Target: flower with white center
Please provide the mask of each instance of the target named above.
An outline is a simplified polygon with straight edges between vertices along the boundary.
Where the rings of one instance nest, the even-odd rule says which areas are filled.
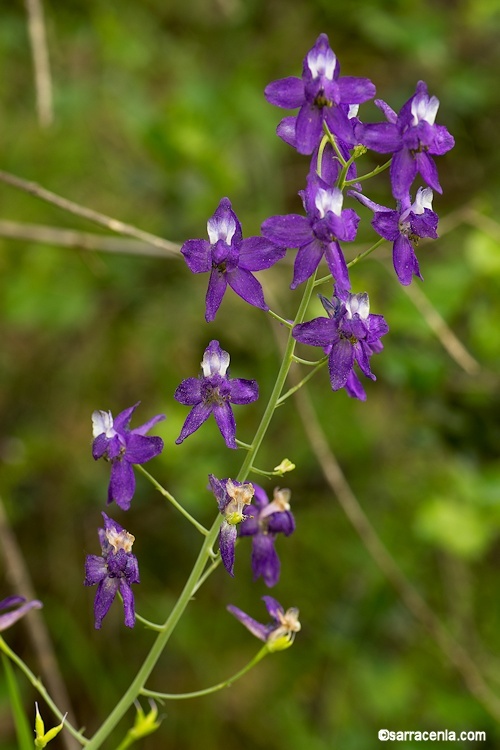
[[[180,444],[190,435],[194,432],[213,414],[218,427],[228,447],[236,450],[236,426],[231,404],[248,404],[258,399],[258,386],[255,381],[237,378],[229,378],[228,370],[230,359],[229,354],[221,348],[218,341],[212,340],[205,351],[202,362],[202,376],[197,378],[191,377],[182,381],[175,391],[174,398],[182,404],[193,407],[185,421],[176,443]]]

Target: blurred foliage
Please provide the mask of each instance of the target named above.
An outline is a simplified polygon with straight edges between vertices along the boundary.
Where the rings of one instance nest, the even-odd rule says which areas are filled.
[[[482,367],[478,375],[467,375],[449,356],[395,278],[383,252],[352,270],[354,289],[369,291],[373,312],[383,312],[390,325],[384,352],[373,360],[377,383],[368,383],[366,404],[332,393],[324,370],[310,388],[330,442],[367,514],[408,577],[498,688],[500,608],[497,592],[500,510],[500,394],[499,387],[500,255],[496,207],[500,201],[499,116],[500,12],[497,0],[422,0],[360,1],[217,0],[114,2],[103,0],[44,1],[55,95],[55,123],[46,131],[37,125],[31,56],[23,4],[3,4],[0,27],[1,167],[74,200],[177,242],[205,235],[206,221],[223,195],[229,195],[248,237],[268,215],[301,209],[296,192],[302,188],[308,163],[274,136],[282,112],[267,104],[261,91],[270,80],[300,73],[303,57],[321,31],[327,32],[345,75],[370,76],[379,95],[397,110],[423,78],[441,103],[438,119],[455,135],[457,146],[438,163],[444,192],[433,204],[443,220],[440,240],[419,249],[426,296]],[[214,324],[203,323],[206,276],[191,276],[182,261],[85,252],[2,239],[0,243],[0,432],[1,494],[31,573],[80,722],[93,732],[120,696],[150,647],[151,635],[140,627],[127,632],[117,602],[99,632],[93,631],[92,591],[82,587],[84,555],[98,552],[97,534],[110,469],[90,455],[90,413],[97,408],[118,412],[141,399],[135,425],[164,410],[168,419],[156,428],[167,447],[149,468],[206,525],[214,518],[215,501],[206,488],[207,473],[230,477],[238,469],[241,453],[227,451],[211,422],[180,447],[173,445],[187,412],[171,397],[180,380],[197,372],[204,347],[214,337],[232,354],[232,376],[257,378],[263,395],[255,408],[237,408],[238,436],[250,440],[279,364],[271,327],[262,314],[228,293]],[[271,468],[287,455],[299,468],[285,479],[293,494],[297,533],[277,543],[284,571],[275,595],[285,606],[299,606],[303,628],[292,650],[267,659],[232,689],[203,699],[166,705],[160,730],[143,741],[144,750],[234,747],[243,750],[372,750],[378,729],[483,729],[489,735],[484,749],[497,746],[500,732],[432,640],[410,616],[367,553],[324,482],[291,401],[277,413],[257,464]],[[261,618],[264,587],[251,581],[248,545],[241,541],[234,580],[219,570],[192,603],[152,678],[150,688],[182,692],[209,686],[236,672],[257,651],[257,644],[224,609],[229,602]],[[113,507],[113,516],[135,535],[142,582],[135,593],[140,614],[163,620],[181,588],[197,552],[197,533],[139,476],[136,498],[126,517]],[[93,226],[4,185],[0,187],[1,218],[93,231]],[[292,268],[284,263],[262,276],[266,289],[287,316],[297,303],[287,290]],[[0,744],[4,750],[16,748],[5,684],[0,681]],[[21,623],[6,636],[31,665],[33,656]],[[374,200],[391,201],[384,174],[366,189]],[[365,219],[359,242],[371,243],[370,212],[356,206]],[[22,685],[29,716],[37,695]],[[364,120],[381,116],[370,102],[361,111]],[[115,736],[121,738],[134,720],[131,714]],[[3,596],[11,592],[3,566]]]

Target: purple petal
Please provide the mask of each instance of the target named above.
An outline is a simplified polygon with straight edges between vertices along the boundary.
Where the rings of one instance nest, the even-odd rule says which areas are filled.
[[[371,223],[376,232],[385,239],[394,242],[400,236],[399,219],[399,213],[394,210],[387,210],[383,211],[377,211]]]
[[[351,287],[347,265],[342,251],[338,242],[331,242],[326,246],[325,257],[330,272],[334,278],[337,292],[341,290],[349,290]]]
[[[289,116],[282,119],[278,125],[276,130],[276,134],[286,143],[296,149],[296,137],[295,133],[296,123],[296,116]]]
[[[374,212],[388,212],[392,209],[376,203],[361,193],[355,190],[350,190],[347,194],[353,197],[368,208]]]
[[[24,616],[29,611],[32,609],[40,609],[43,605],[39,600],[32,600],[27,602],[15,610],[0,615],[0,632],[8,628]],[[3,600],[2,605],[9,600],[11,604],[6,606],[11,606],[14,599],[23,600],[21,597],[9,597],[5,600]]]
[[[420,276],[418,261],[415,255],[413,247],[407,237],[400,235],[394,244],[393,249],[393,265],[399,280],[401,284],[406,286],[410,284],[414,275]]]
[[[280,575],[280,562],[274,546],[274,535],[259,533],[254,536],[252,542],[252,549],[251,562],[254,581],[261,576],[268,587],[273,587],[278,582]]]
[[[401,148],[402,141],[397,126],[391,123],[377,123],[373,124],[365,124],[358,127],[357,132],[362,144],[370,149],[380,153],[393,153]]]
[[[298,152],[306,155],[311,154],[318,145],[322,135],[322,128],[323,116],[321,110],[315,105],[305,103],[301,108],[297,116],[296,125],[296,147]]]
[[[347,393],[351,398],[355,398],[362,401],[366,401],[367,396],[365,391],[356,373],[352,369],[349,374],[346,382],[345,387]]]
[[[310,321],[294,326],[292,333],[293,338],[302,343],[313,346],[325,347],[331,345],[333,341],[338,338],[337,327],[336,323],[330,318],[319,317]]]
[[[340,102],[344,104],[359,104],[367,101],[375,96],[376,90],[375,85],[367,78],[363,78],[344,76],[338,79],[338,86],[340,94]]]
[[[206,297],[206,307],[205,318],[207,322],[213,321],[218,310],[225,292],[227,285],[227,279],[225,274],[220,272],[216,267],[211,272]]]
[[[257,638],[265,642],[270,631],[270,628],[258,622],[238,608],[232,605],[228,605],[227,610],[232,614]]]
[[[338,342],[334,344],[329,356],[329,370],[332,390],[336,391],[344,386],[354,363],[354,350],[352,345],[348,340],[341,338]]]
[[[375,99],[374,102],[377,107],[383,112],[387,119],[391,123],[396,124],[397,120],[397,114],[387,103],[380,99]]]
[[[429,149],[429,153],[435,155],[443,155],[454,147],[455,141],[453,137],[444,126],[434,125],[433,128],[433,145]]]
[[[249,304],[264,310],[269,309],[265,302],[262,287],[259,281],[248,271],[241,268],[236,269],[227,273],[227,281],[233,291]]]
[[[202,403],[199,403],[192,408],[185,421],[180,434],[176,441],[176,444],[181,444],[185,439],[199,428],[208,418],[212,412],[212,406],[208,406]]]
[[[140,402],[137,402],[135,405],[121,412],[118,416],[113,419],[113,426],[116,432],[122,432],[127,429],[133,413],[138,406],[139,406]]]
[[[289,511],[279,511],[268,516],[268,528],[271,533],[282,533],[286,536],[288,536],[294,532],[295,528],[295,522],[293,514]]]
[[[199,239],[193,239],[185,242],[181,248],[181,252],[190,270],[194,273],[202,273],[210,271],[212,263],[211,258],[211,245],[207,240]]]
[[[357,139],[355,136],[354,125],[341,107],[335,106],[326,110],[325,118],[329,128],[335,136],[346,144],[352,147],[357,144]]]
[[[291,248],[297,248],[311,241],[313,236],[310,222],[306,217],[295,214],[273,216],[265,220],[262,225],[261,230],[264,235],[279,245]]]
[[[134,595],[127,581],[121,577],[119,585],[121,595],[123,600],[124,612],[124,620],[126,627],[133,628],[135,624],[135,618]]]
[[[390,174],[393,196],[398,200],[404,201],[407,196],[417,172],[417,164],[411,153],[408,149],[402,149],[393,155],[390,169]]]
[[[125,460],[112,461],[111,474],[108,495],[108,502],[114,501],[124,510],[128,510],[135,490],[135,476],[131,464]]]
[[[104,618],[108,612],[115,597],[119,586],[120,579],[106,576],[99,584],[96,594],[94,604],[95,626],[96,629],[100,629]]]
[[[240,536],[252,536],[260,531],[258,516],[258,511],[252,504],[244,508],[245,518],[239,525],[238,532]]]
[[[268,595],[262,596],[262,598],[269,614],[275,621],[279,620],[279,614],[284,614],[284,609],[280,603],[274,598]]]
[[[85,576],[84,585],[89,586],[99,583],[107,574],[107,568],[106,563],[103,557],[95,555],[87,555],[85,562]]]
[[[421,152],[416,155],[416,168],[420,173],[424,181],[434,190],[441,194],[442,190],[439,181],[437,169],[434,160],[425,152]]]
[[[177,388],[174,394],[174,398],[183,405],[189,406],[193,406],[202,402],[201,387],[202,380],[199,378],[190,377],[182,381]]]
[[[126,451],[124,458],[131,463],[136,464],[142,464],[150,460],[158,455],[162,452],[164,446],[163,441],[160,437],[146,436],[131,433],[128,437]]]
[[[222,561],[225,568],[230,575],[234,577],[235,546],[237,535],[237,529],[236,525],[227,523],[227,521],[223,521],[220,531],[219,538],[219,547]]]
[[[219,512],[223,513],[228,504],[230,499],[228,495],[226,490],[226,486],[227,480],[220,480],[210,473],[209,478],[210,487],[216,498],[218,506]]]
[[[157,415],[144,424],[138,427],[131,430],[132,434],[144,435],[155,425],[159,422],[165,420],[166,418],[165,414]]]
[[[313,275],[318,267],[325,250],[325,244],[316,239],[314,239],[300,247],[297,253],[294,264],[294,273],[292,282],[290,288],[293,290]]]
[[[265,87],[264,94],[268,102],[276,106],[288,109],[294,109],[302,106],[305,97],[303,80],[297,77],[287,77],[272,82]]]
[[[103,456],[107,449],[110,442],[105,433],[100,433],[94,440],[92,444],[92,454],[94,459],[97,460]]]
[[[269,268],[286,255],[286,247],[277,245],[265,237],[250,237],[242,241],[238,264],[239,268],[251,271],[257,271]]]
[[[16,595],[11,595],[0,601],[0,611],[15,606],[15,605],[24,603],[26,601],[25,597],[20,596]]]
[[[230,392],[230,398],[231,402],[237,405],[243,405],[251,403],[259,398],[259,393],[257,381],[252,380],[237,378],[229,380]]]
[[[220,405],[215,405],[213,408],[213,412],[216,422],[228,448],[234,449],[238,448],[235,441],[236,426],[234,416],[230,405],[227,402]]]

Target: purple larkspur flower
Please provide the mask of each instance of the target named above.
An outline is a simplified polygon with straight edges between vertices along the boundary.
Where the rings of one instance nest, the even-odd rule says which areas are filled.
[[[203,374],[197,378],[191,377],[182,381],[175,391],[174,398],[184,405],[193,406],[175,443],[180,444],[195,431],[213,414],[218,427],[228,447],[237,449],[235,438],[236,426],[231,404],[244,405],[251,403],[259,397],[257,381],[238,378],[229,378],[228,370],[230,359],[228,352],[222,350],[218,341],[212,340],[205,351],[201,365]]]
[[[165,415],[157,415],[141,426],[130,430],[129,425],[132,415],[140,402],[122,412],[114,420],[110,411],[94,411],[92,417],[94,439],[92,446],[92,453],[95,460],[103,457],[111,463],[111,473],[108,491],[108,504],[114,500],[123,510],[128,510],[135,490],[135,476],[131,465],[145,463],[160,454],[163,449],[163,440],[159,437],[145,435],[156,423],[165,419]]]
[[[269,309],[265,301],[261,285],[251,272],[267,269],[273,265],[285,255],[286,249],[278,246],[264,237],[252,237],[243,239],[241,226],[228,198],[223,198],[212,217],[208,221],[207,226],[209,241],[202,239],[187,240],[182,246],[181,251],[190,270],[194,273],[202,273],[211,272],[206,297],[206,308],[205,317],[207,322],[213,321],[228,285],[243,299],[250,304],[264,310]]]
[[[249,483],[244,484],[232,479],[225,479],[219,480],[212,473],[209,477],[210,486],[217,500],[219,511],[224,516],[219,535],[219,547],[223,565],[232,577],[234,573],[235,546],[237,535],[237,527],[245,518],[246,507],[251,501],[254,494],[254,486]]]
[[[132,628],[135,624],[134,596],[130,585],[140,583],[137,557],[131,552],[135,537],[103,512],[104,528],[99,528],[98,533],[102,552],[102,556],[92,555],[87,555],[85,565],[85,574],[84,586],[98,585],[94,603],[95,628],[100,630],[103,620],[119,591],[123,600],[125,626]]]
[[[435,120],[439,106],[439,101],[435,96],[429,97],[427,86],[424,81],[419,81],[415,93],[403,106],[398,114],[382,100],[374,100],[389,122],[360,125],[359,136],[363,145],[377,152],[384,153],[393,153],[390,169],[390,176],[393,194],[397,200],[405,200],[415,177],[419,172],[428,186],[442,194],[435,163],[432,156],[446,154],[454,145],[454,139],[445,127],[435,124]]]
[[[26,601],[25,597],[15,596],[10,596],[0,601],[0,632],[10,627],[32,609],[39,609],[44,605],[38,600]]]
[[[346,143],[350,143],[352,136],[352,125],[349,121],[347,112],[350,105],[360,104],[372,98],[375,94],[375,87],[368,78],[340,77],[340,66],[334,53],[330,48],[327,34],[320,34],[314,45],[304,59],[302,77],[289,77],[272,82],[265,88],[265,97],[271,104],[288,109],[300,108],[294,123],[288,118],[278,126],[278,134],[283,138],[286,129],[294,128],[294,145],[300,154],[311,154],[323,136],[323,122],[325,122],[332,133]]]
[[[239,528],[239,536],[252,536],[252,549],[251,562],[254,580],[261,576],[268,587],[273,587],[278,582],[280,575],[280,561],[275,548],[275,542],[278,532],[288,536],[295,530],[295,521],[289,507],[290,490],[275,488],[272,502],[270,501],[262,487],[254,484],[254,496],[252,502],[245,510],[245,517]]]
[[[369,301],[367,293],[355,294],[335,289],[332,302],[319,295],[328,317],[319,317],[312,320],[295,326],[292,331],[293,337],[298,341],[305,344],[322,347],[328,356],[329,371],[332,390],[336,391],[345,387],[349,396],[362,400],[366,400],[366,394],[354,369],[356,362],[364,375],[373,380],[377,379],[370,369],[370,358],[373,353],[380,352],[383,348],[380,338],[388,332],[388,326],[382,315],[377,315],[369,313]]]
[[[270,596],[262,596],[267,610],[273,621],[268,624],[261,624],[237,607],[233,605],[227,605],[228,611],[232,614],[257,638],[265,642],[268,647],[269,651],[282,650],[292,645],[296,634],[301,629],[301,625],[299,621],[299,611],[296,607],[290,608],[285,612],[282,606],[277,600]]]
[[[300,192],[307,216],[295,214],[272,216],[262,223],[262,232],[271,239],[292,248],[298,248],[294,266],[294,273],[291,288],[294,289],[314,274],[323,256],[338,288],[350,289],[349,275],[346,263],[339,241],[353,241],[356,236],[359,217],[353,209],[343,209],[343,195],[340,189],[330,186],[311,171],[308,177],[306,190]]]
[[[371,223],[376,232],[385,239],[393,242],[393,264],[400,283],[404,285],[409,285],[414,275],[423,280],[420,271],[415,249],[419,239],[423,237],[437,238],[438,215],[432,210],[432,204],[433,194],[431,188],[418,188],[414,203],[411,203],[409,197],[404,201],[399,201],[396,211],[376,203],[353,190],[350,194],[374,212],[374,217]]]

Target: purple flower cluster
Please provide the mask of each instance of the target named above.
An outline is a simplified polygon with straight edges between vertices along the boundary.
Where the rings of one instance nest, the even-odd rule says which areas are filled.
[[[188,239],[180,250],[191,273],[209,273],[205,304],[205,321],[213,323],[228,287],[252,307],[269,312],[262,285],[253,273],[270,269],[291,250],[296,250],[291,290],[313,278],[324,260],[333,281],[332,298],[320,297],[326,315],[290,326],[296,342],[321,348],[327,360],[332,391],[345,390],[349,396],[365,401],[366,394],[357,372],[374,381],[370,357],[384,349],[380,339],[389,331],[384,316],[371,313],[367,293],[351,293],[351,282],[342,244],[355,241],[360,218],[353,208],[343,206],[346,195],[373,211],[372,227],[379,236],[392,243],[394,268],[400,284],[409,285],[415,276],[422,279],[415,249],[420,238],[437,238],[438,215],[432,210],[433,191],[442,192],[434,158],[451,150],[455,142],[445,127],[435,123],[439,102],[422,80],[398,114],[382,100],[374,100],[386,119],[383,123],[362,123],[358,107],[375,96],[375,85],[367,78],[340,76],[340,65],[325,33],[320,35],[304,59],[301,77],[290,76],[270,83],[264,91],[268,103],[298,112],[284,117],[276,128],[279,138],[310,159],[305,189],[299,191],[304,212],[271,216],[262,222],[261,235],[243,238],[242,227],[229,199],[224,196],[207,223],[208,239]],[[289,536],[296,530],[288,489],[275,489],[271,500],[260,485],[229,478],[221,479],[209,474],[209,486],[216,499],[221,519],[219,535],[220,558],[229,575],[234,576],[236,543],[245,537],[252,538],[251,565],[254,580],[261,577],[268,588],[278,584],[281,566],[275,547],[278,535]],[[257,381],[229,377],[230,354],[213,338],[204,351],[200,376],[183,379],[173,397],[190,409],[175,443],[180,445],[212,416],[228,449],[238,448],[233,405],[248,405],[259,398]],[[165,417],[160,413],[138,428],[128,427],[137,404],[114,417],[107,411],[93,412],[93,459],[105,458],[111,465],[107,503],[114,501],[124,512],[129,509],[135,490],[134,465],[142,465],[162,453],[163,439],[146,434]],[[131,550],[134,537],[104,513],[104,527],[98,530],[102,555],[87,555],[85,585],[97,585],[94,607],[95,627],[99,628],[118,592],[122,596],[126,625],[131,628],[136,621],[132,585],[139,582],[138,562]],[[297,609],[284,610],[270,595],[263,598],[272,622],[264,626],[234,606],[227,607],[271,651],[289,647],[300,628]],[[362,193],[362,181],[388,167],[395,208],[376,203]],[[369,149],[392,156],[389,163],[360,178],[356,160]],[[0,627],[13,619],[11,614],[0,616]],[[18,614],[38,604],[34,601],[20,608]],[[412,187],[418,174],[425,186]]]

